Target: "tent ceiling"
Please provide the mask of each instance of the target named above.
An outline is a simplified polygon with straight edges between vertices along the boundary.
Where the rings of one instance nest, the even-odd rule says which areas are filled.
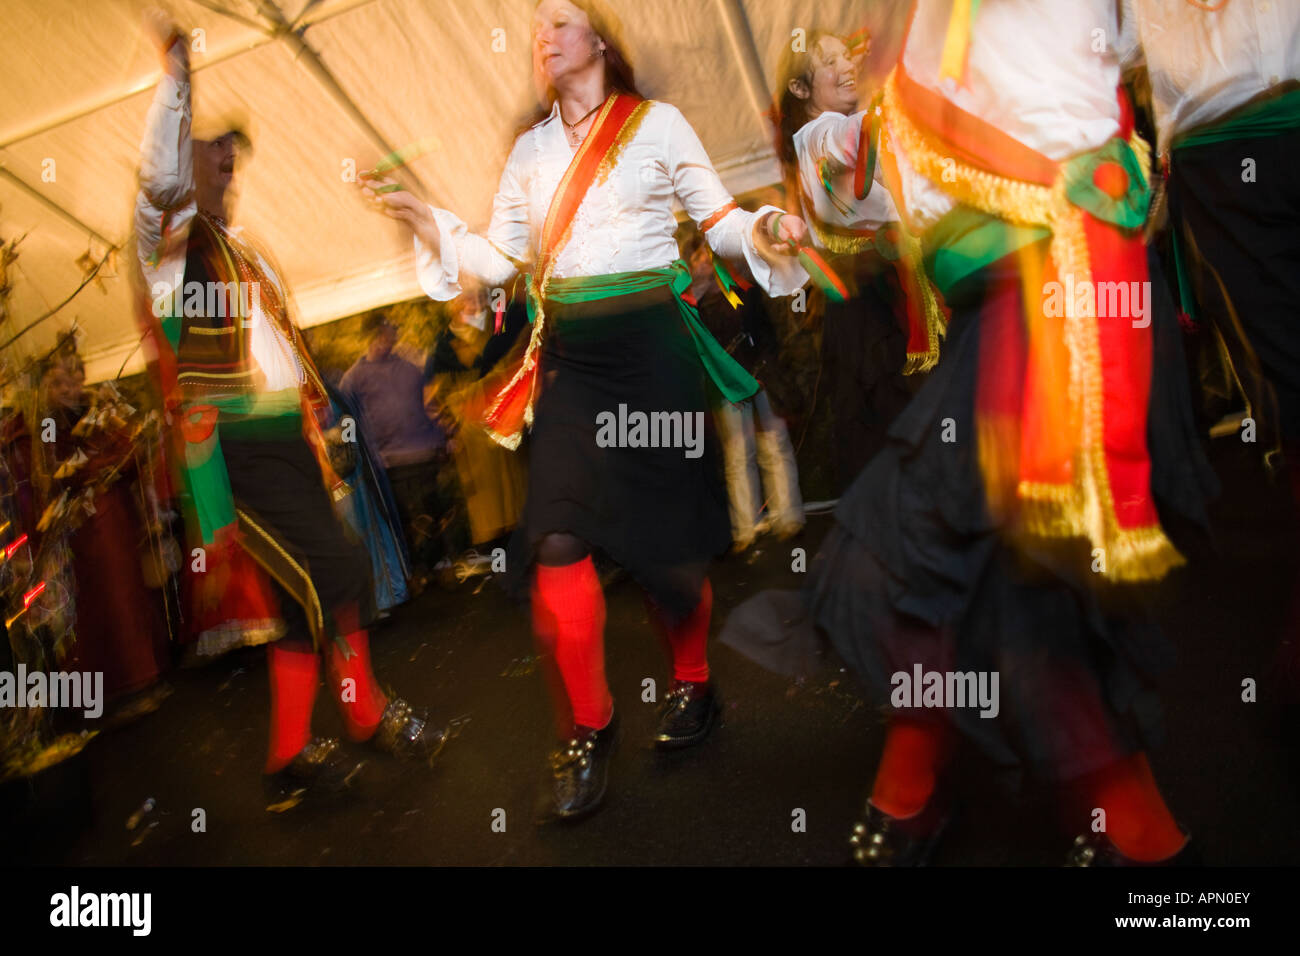
[[[300,322],[307,326],[418,295],[409,248],[394,223],[367,211],[344,176],[346,162],[363,169],[388,150],[432,135],[442,146],[410,164],[409,173],[433,202],[450,207],[475,227],[485,226],[514,125],[532,108],[528,31],[534,0],[183,0],[171,5],[180,23],[202,30],[203,50],[192,53],[196,112],[240,111],[251,119],[256,154],[239,175],[238,219],[276,255],[294,292]],[[145,0],[6,0],[0,60],[8,65],[0,82],[0,239],[24,235],[3,340],[67,297],[85,278],[76,260],[89,250],[94,259],[127,242],[144,117],[158,77],[157,58],[140,33]],[[756,109],[794,27],[851,30],[863,24],[862,0],[614,0],[644,93],[678,105],[696,129],[729,188],[738,194],[778,180],[765,123]],[[127,372],[139,367],[128,275],[131,264],[124,253],[116,264],[58,314],[18,341],[22,355],[49,347],[76,317],[91,378],[112,377],[128,357]],[[325,71],[313,69],[313,51]]]

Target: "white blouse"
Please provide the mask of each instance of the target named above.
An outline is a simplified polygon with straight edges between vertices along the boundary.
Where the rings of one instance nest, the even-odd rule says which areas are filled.
[[[1142,48],[1130,48],[1125,61],[1145,58],[1151,81],[1155,117],[1161,152],[1179,134],[1214,121],[1280,84],[1300,79],[1300,4],[1293,0],[1260,0],[1256,2],[1231,2],[1218,11],[1198,10],[1182,0],[1124,0],[1125,37]]]
[[[991,0],[980,5],[972,26],[965,82],[960,85],[950,78],[940,79],[940,63],[953,0],[917,0],[902,63],[913,80],[1052,160],[1061,160],[1099,147],[1119,132],[1118,89],[1120,80],[1119,27],[1116,0],[1074,0],[1046,3],[1041,0]],[[897,154],[905,208],[917,229],[926,229],[953,208],[954,202],[938,186],[921,177],[901,155]]]
[[[570,239],[556,258],[551,276],[561,279],[663,268],[681,257],[674,236],[678,226],[672,206],[676,196],[697,226],[732,201],[696,134],[678,108],[654,100],[604,183],[592,183],[574,216]],[[517,273],[513,261],[534,261],[550,202],[575,153],[566,137],[557,102],[549,117],[519,136],[510,154],[496,194],[490,224],[484,236],[471,233],[463,221],[446,210],[430,207],[439,231],[439,255],[415,237],[416,268],[420,285],[430,298],[444,302],[459,295],[461,270],[490,286],[501,286]],[[723,257],[745,260],[758,283],[772,296],[793,295],[810,277],[793,255],[772,266],[759,255],[752,238],[753,222],[777,207],[764,206],[756,214],[735,208],[704,234],[711,248]]]
[[[837,227],[853,229],[876,229],[899,218],[891,196],[880,182],[873,183],[865,199],[859,201],[854,194],[853,181],[858,156],[864,111],[848,115],[827,110],[794,133],[793,140],[797,155],[800,183],[805,202],[811,201],[813,208],[810,212],[821,222]],[[834,198],[828,194],[821,180],[820,165],[826,163]],[[814,230],[813,239],[818,241]]]

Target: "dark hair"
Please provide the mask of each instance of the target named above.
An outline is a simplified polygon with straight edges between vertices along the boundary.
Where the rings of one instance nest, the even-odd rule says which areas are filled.
[[[605,84],[608,90],[642,97],[635,83],[634,69],[625,51],[622,27],[616,15],[603,0],[567,0],[574,6],[583,11],[587,15],[591,28],[605,44],[604,60]],[[555,89],[549,86],[544,90],[538,90],[539,98],[543,101],[516,132],[515,138],[549,116],[556,98]]]
[[[789,209],[799,202],[798,159],[794,143],[794,134],[810,120],[811,92],[814,71],[812,52],[824,37],[840,37],[829,31],[814,29],[808,33],[802,50],[796,50],[792,44],[784,53],[778,68],[772,115],[775,131],[775,150],[782,169],[782,174]],[[790,82],[797,79],[803,81],[810,91],[808,99],[800,98],[790,90]]]

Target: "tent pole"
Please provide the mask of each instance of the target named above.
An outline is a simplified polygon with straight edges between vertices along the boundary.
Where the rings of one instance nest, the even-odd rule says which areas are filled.
[[[751,103],[753,114],[760,126],[764,142],[769,142],[772,134],[766,120],[770,105],[770,95],[764,73],[761,58],[750,29],[748,19],[741,0],[715,0],[715,4],[722,19],[727,37],[734,56],[745,80],[745,89]]]
[[[292,49],[295,60],[301,60],[308,70],[380,150],[381,155],[391,154],[395,149],[354,102],[324,63],[317,52],[308,45],[302,35],[307,28],[292,29],[285,19],[277,4],[271,0],[259,0],[259,8],[278,28],[277,33]],[[437,199],[409,166],[404,170],[426,201],[440,204]]]
[[[33,187],[9,170],[0,165],[0,176],[12,183],[21,191],[55,213],[61,218],[105,245],[114,249],[119,248],[120,244],[109,239],[46,196],[43,192]]]

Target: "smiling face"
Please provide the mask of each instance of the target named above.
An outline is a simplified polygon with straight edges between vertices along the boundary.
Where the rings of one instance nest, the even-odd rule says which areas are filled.
[[[823,36],[812,51],[812,67],[810,92],[812,111],[818,114],[825,112],[851,113],[857,109],[858,99],[857,78],[858,62],[850,58],[847,48],[841,39],[831,36]]]
[[[542,0],[535,9],[532,26],[534,74],[548,86],[555,86],[557,82],[593,67],[600,60],[605,44],[593,29],[586,13],[567,0]]]

